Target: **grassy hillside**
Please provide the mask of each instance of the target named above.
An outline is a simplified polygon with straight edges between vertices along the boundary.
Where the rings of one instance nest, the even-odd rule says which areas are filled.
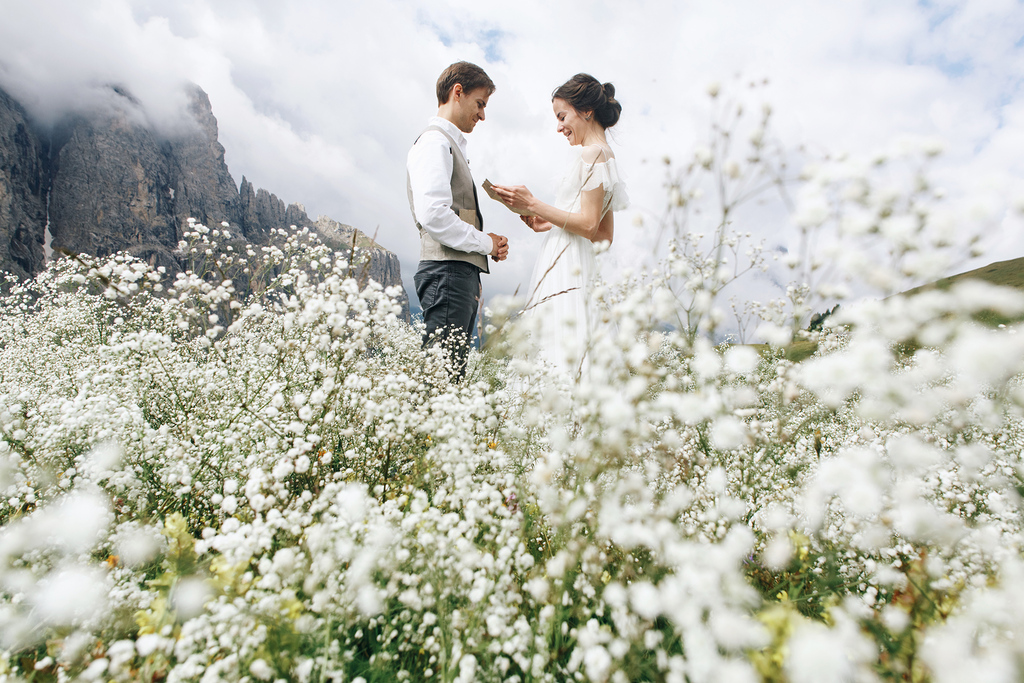
[[[1024,257],[1005,261],[995,262],[983,267],[948,277],[907,291],[905,294],[911,296],[918,293],[938,289],[943,290],[962,280],[971,279],[982,280],[998,285],[1024,289]],[[991,311],[984,311],[975,316],[979,322],[993,326],[1015,322],[1019,322],[1021,318],[1008,318]]]
[[[995,262],[985,266],[941,279],[906,291],[903,295],[910,296],[935,289],[945,290],[961,280],[974,279],[986,281],[994,284],[1024,289],[1024,257],[1003,261]],[[784,355],[789,360],[798,362],[814,354],[817,349],[816,341],[795,341],[787,347]],[[976,316],[978,321],[992,326],[1017,322],[1017,320],[1009,319],[987,310]],[[753,345],[762,349],[765,345]]]
[[[955,283],[965,279],[974,279],[983,280],[994,284],[1024,289],[1024,257],[1005,261],[996,262],[980,268],[955,275],[909,290],[906,294],[910,295],[933,289],[947,289]]]

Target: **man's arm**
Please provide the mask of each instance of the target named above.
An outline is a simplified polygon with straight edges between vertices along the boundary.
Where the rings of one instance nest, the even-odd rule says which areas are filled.
[[[407,165],[416,221],[440,244],[459,251],[497,256],[500,245],[498,240],[460,219],[452,208],[451,181],[454,163],[448,141],[439,131],[426,131],[408,154]]]

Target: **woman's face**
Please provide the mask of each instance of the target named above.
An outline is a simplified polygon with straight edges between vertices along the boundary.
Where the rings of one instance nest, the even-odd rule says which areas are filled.
[[[554,113],[558,122],[557,132],[563,134],[571,145],[580,145],[591,122],[585,120],[584,116],[566,101],[560,98],[554,98],[552,102]]]

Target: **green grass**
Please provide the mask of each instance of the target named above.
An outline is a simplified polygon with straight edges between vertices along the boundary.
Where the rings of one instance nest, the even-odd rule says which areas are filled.
[[[1003,261],[995,262],[977,269],[954,275],[905,291],[904,296],[912,296],[924,292],[935,290],[947,290],[955,284],[964,280],[973,279],[984,281],[997,285],[1020,289],[1024,289],[1024,257]],[[978,322],[992,327],[1023,321],[1024,317],[1020,316],[1011,318],[999,314],[994,311],[986,310],[977,314],[975,318]]]
[[[814,354],[818,347],[817,342],[808,340],[802,340],[793,342],[785,347],[783,354],[784,358],[792,362],[799,362],[809,357]],[[767,344],[759,343],[746,345],[763,355],[769,351],[769,347]]]
[[[946,290],[958,282],[969,279],[976,279],[995,284],[1024,290],[1024,257],[1005,261],[995,262],[979,268],[954,275],[908,290],[901,295],[910,296],[932,290]],[[799,362],[813,355],[817,349],[817,342],[805,340],[792,342],[784,349],[784,357],[791,362]],[[975,316],[979,322],[995,327],[1001,324],[1008,324],[1022,321],[1024,317],[1011,319],[991,311],[984,311]],[[760,353],[764,353],[767,349],[766,344],[753,344],[749,345]]]
[[[904,295],[912,295],[934,289],[945,290],[960,281],[968,279],[976,279],[986,281],[998,285],[1024,289],[1024,257],[1005,261],[995,262],[977,269],[954,275],[908,290]]]
[[[802,340],[793,342],[787,346],[784,352],[784,357],[788,360],[794,362],[799,362],[813,355],[817,350],[818,346],[817,342],[808,340]]]

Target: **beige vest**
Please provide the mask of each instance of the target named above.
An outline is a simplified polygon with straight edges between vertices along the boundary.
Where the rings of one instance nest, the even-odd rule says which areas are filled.
[[[470,172],[469,166],[458,146],[448,133],[438,126],[432,125],[422,131],[438,130],[448,139],[453,160],[453,172],[451,180],[452,208],[461,219],[482,232],[483,220],[478,208],[476,187]],[[420,261],[431,261],[455,260],[467,262],[477,266],[483,273],[489,273],[487,256],[482,254],[459,251],[441,244],[432,237],[417,221],[416,224],[420,234],[421,248]],[[407,175],[407,189],[411,209],[416,220],[411,183]]]

